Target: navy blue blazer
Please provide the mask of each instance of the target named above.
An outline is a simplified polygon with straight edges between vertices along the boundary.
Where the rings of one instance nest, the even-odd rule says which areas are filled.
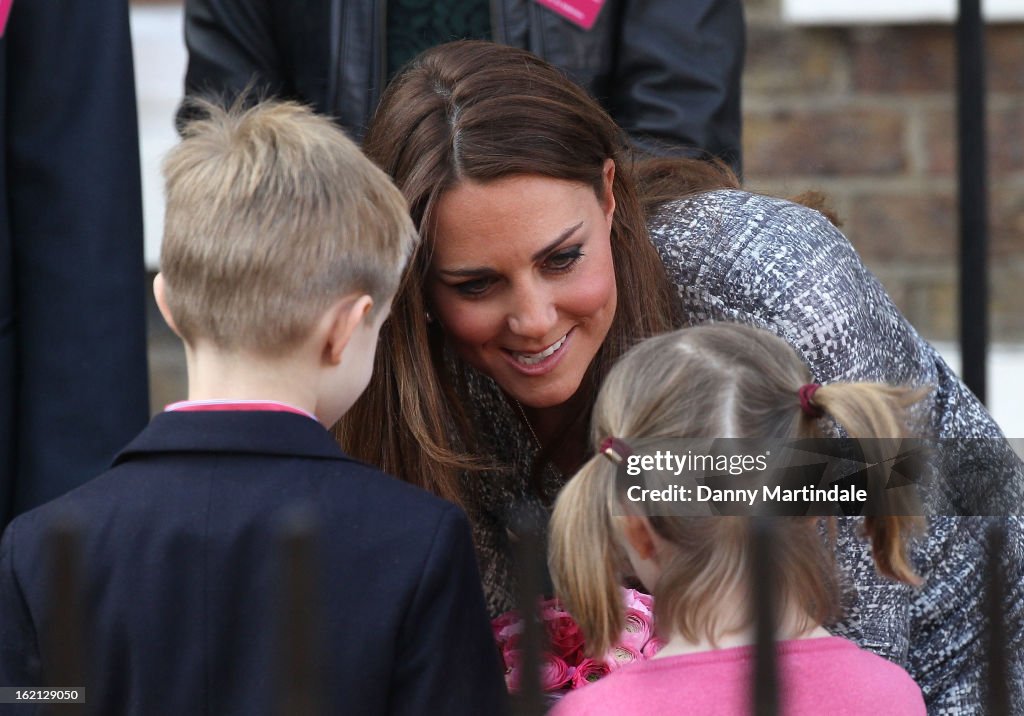
[[[12,521],[0,542],[0,686],[44,687],[56,655],[47,651],[49,578],[45,537],[49,526],[69,512],[80,521],[86,632],[88,712],[107,715],[260,714],[275,710],[275,675],[280,653],[275,607],[282,584],[275,529],[284,506],[311,504],[320,527],[318,580],[323,598],[310,609],[319,615],[327,714],[493,714],[505,710],[504,684],[486,613],[467,519],[458,508],[344,455],[326,430],[311,419],[290,412],[222,411],[162,413],[117,457],[111,469],[77,489]],[[0,713],[31,713],[24,706],[0,706]]]

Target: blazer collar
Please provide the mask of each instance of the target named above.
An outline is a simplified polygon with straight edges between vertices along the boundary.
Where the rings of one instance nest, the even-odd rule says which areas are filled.
[[[288,412],[268,411],[179,411],[158,413],[142,432],[118,454],[114,461],[115,466],[135,455],[149,453],[241,453],[333,459],[352,461],[340,448],[331,435],[322,425],[307,417]]]

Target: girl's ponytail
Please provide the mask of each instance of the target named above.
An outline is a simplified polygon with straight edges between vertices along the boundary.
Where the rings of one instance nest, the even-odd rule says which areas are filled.
[[[623,627],[624,619],[618,565],[625,565],[625,557],[616,541],[612,515],[612,502],[614,498],[615,468],[604,456],[597,454],[563,487],[557,498],[550,523],[548,560],[555,589],[586,636],[586,651],[589,656],[599,657],[610,649]]]
[[[865,535],[870,542],[877,571],[884,576],[918,587],[922,581],[909,563],[906,553],[906,542],[914,534],[919,532],[923,526],[923,518],[908,516],[869,516],[864,519],[863,527]]]
[[[908,409],[928,394],[928,389],[913,389],[876,383],[858,382],[838,382],[818,387],[811,399],[811,404],[829,415],[852,438],[895,438],[908,437],[909,427],[906,418]]]
[[[908,426],[905,417],[909,408],[928,394],[928,389],[912,389],[873,383],[846,383],[840,382],[819,387],[813,394],[810,403],[842,426],[851,438],[895,438],[906,437]],[[908,515],[877,515],[864,518],[864,532],[871,545],[876,568],[880,574],[916,586],[922,582],[909,563],[906,552],[906,541],[924,527],[923,517]]]

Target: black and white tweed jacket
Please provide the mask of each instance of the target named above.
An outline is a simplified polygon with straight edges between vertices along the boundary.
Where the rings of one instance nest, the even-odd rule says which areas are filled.
[[[668,276],[678,288],[687,324],[733,321],[768,329],[787,340],[801,355],[817,381],[864,380],[935,387],[926,419],[933,435],[943,438],[999,438],[1001,433],[985,409],[898,311],[879,282],[865,267],[848,240],[822,214],[791,202],[738,191],[715,191],[669,204],[649,221],[650,237],[662,256]],[[918,591],[877,577],[867,545],[858,536],[855,520],[840,521],[837,556],[847,585],[843,599],[845,618],[831,629],[905,667],[921,686],[931,714],[971,714],[983,712],[985,651],[984,566],[987,554],[986,528],[992,519],[1004,519],[1009,528],[1006,556],[1010,585],[1004,627],[1014,659],[1011,690],[1024,710],[1024,549],[1024,523],[1020,518],[931,517],[928,534],[915,548],[912,559],[926,583]],[[466,478],[480,562],[490,610],[494,615],[513,607],[510,505],[528,503],[543,515],[565,478],[549,469],[541,496],[529,488],[528,479],[535,450],[532,440],[492,380],[468,370],[470,399],[484,444],[505,468]],[[973,474],[954,490],[941,514],[970,514],[978,493],[1003,502],[1006,514],[1021,514],[1024,503],[1024,469],[1017,462],[1009,475]]]

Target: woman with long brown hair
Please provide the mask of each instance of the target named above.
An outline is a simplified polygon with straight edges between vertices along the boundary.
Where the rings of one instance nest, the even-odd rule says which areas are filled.
[[[981,405],[898,311],[843,235],[821,213],[805,206],[739,191],[734,176],[715,165],[685,160],[635,163],[623,133],[593,100],[550,65],[521,50],[480,42],[460,42],[434,48],[420,55],[388,88],[366,136],[364,149],[401,187],[423,238],[384,327],[372,385],[338,428],[339,439],[352,454],[463,505],[471,517],[490,609],[495,615],[513,606],[510,547],[516,536],[511,514],[525,504],[544,514],[562,484],[587,458],[586,428],[598,385],[617,358],[641,339],[685,325],[730,320],[767,329],[793,345],[816,381],[859,380],[936,388],[919,410],[937,437],[1000,438],[1002,434]],[[840,563],[857,590],[848,599],[842,633],[909,668],[933,706],[967,707],[979,704],[984,656],[975,648],[950,652],[946,622],[957,612],[959,643],[981,643],[980,564],[985,548],[976,524],[949,519],[932,526],[921,559],[943,574],[914,598],[908,587],[879,582],[851,524],[839,530]],[[1024,491],[1019,461],[1009,474],[987,477],[988,493],[1020,505]],[[945,493],[952,510],[968,510],[978,483],[965,480]]]

